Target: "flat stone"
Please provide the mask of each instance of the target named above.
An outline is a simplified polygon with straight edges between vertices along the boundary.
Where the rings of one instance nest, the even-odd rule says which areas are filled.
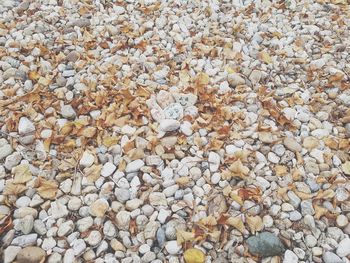
[[[101,176],[106,177],[107,177],[113,174],[114,172],[117,168],[113,163],[109,162],[107,162],[107,164],[106,162],[102,168],[101,172]]]
[[[68,220],[70,221],[67,221],[61,224],[58,229],[57,236],[60,237],[66,236],[71,233],[72,233],[75,227],[74,222],[72,220]]]
[[[290,250],[286,250],[284,256],[283,263],[298,263],[299,261],[298,257],[294,252]]]
[[[179,245],[178,245],[176,240],[172,241],[169,241],[165,244],[165,248],[170,255],[175,255],[179,253],[182,247]]]
[[[139,159],[140,160],[135,160],[127,164],[126,169],[125,167],[125,172],[128,173],[138,172],[145,164],[144,161],[143,161]]]
[[[18,130],[19,134],[23,135],[31,133],[35,131],[35,127],[33,123],[27,118],[25,117],[21,117],[19,121],[18,128]]]
[[[18,246],[9,246],[4,250],[3,255],[3,263],[9,263],[13,262],[16,257],[18,253],[22,248]]]
[[[345,257],[349,255],[350,255],[350,238],[344,238],[338,245],[336,252],[339,257]]]
[[[283,142],[284,146],[288,149],[294,152],[300,152],[302,149],[301,145],[294,139],[290,137],[286,137]]]
[[[328,251],[323,254],[322,258],[324,261],[324,263],[343,263],[342,259],[335,254],[331,252]]]
[[[277,236],[269,232],[263,232],[248,238],[247,241],[249,252],[255,255],[263,257],[269,257],[273,256],[280,255],[284,252],[285,249],[284,246]]]
[[[5,145],[1,145],[0,148],[0,160],[10,155],[13,151],[12,146],[9,144],[3,144]]]
[[[180,128],[180,122],[176,120],[172,119],[165,119],[160,121],[159,130],[163,132],[169,132],[174,131]]]
[[[42,261],[46,256],[46,254],[44,250],[38,247],[36,247],[30,246],[32,247],[27,247],[22,249],[17,255],[16,259],[18,263],[35,263],[42,262]]]
[[[82,156],[79,162],[80,165],[84,167],[90,167],[94,162],[94,155],[87,151],[85,151]]]

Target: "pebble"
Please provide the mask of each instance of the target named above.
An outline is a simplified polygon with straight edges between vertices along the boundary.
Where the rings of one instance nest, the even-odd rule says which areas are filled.
[[[165,248],[169,254],[173,255],[178,254],[181,249],[181,246],[178,245],[176,240],[172,241],[170,241],[166,242],[165,247]]]
[[[104,164],[101,171],[101,176],[106,177],[107,177],[113,174],[114,172],[117,168],[113,163],[109,162],[108,162]]]
[[[286,137],[283,142],[284,146],[288,149],[294,152],[300,152],[302,149],[301,145],[295,140],[294,139],[290,137]]]
[[[22,235],[15,238],[13,240],[11,244],[15,246],[19,246],[24,247],[30,246],[36,244],[36,242],[38,235],[33,233],[32,234]]]
[[[109,204],[107,200],[103,199],[99,199],[95,201],[90,205],[90,213],[92,216],[99,217],[103,217],[109,208]]]
[[[44,250],[38,247],[25,247],[19,251],[16,258],[16,262],[21,263],[32,263],[43,262],[41,261],[45,259],[46,254]]]
[[[30,134],[31,133],[36,131],[34,124],[26,117],[21,117],[18,124],[18,130],[19,134],[24,135]]]
[[[340,257],[345,257],[349,255],[350,255],[350,238],[344,238],[344,239],[340,241],[336,250],[336,254]]]
[[[336,223],[338,227],[343,228],[348,225],[349,222],[347,217],[344,215],[338,215],[336,219]]]
[[[331,252],[328,251],[323,254],[322,258],[324,262],[325,263],[335,263],[339,262],[339,263],[343,262],[337,255]]]
[[[66,236],[71,233],[72,233],[75,227],[74,222],[72,220],[68,220],[70,221],[67,221],[61,224],[58,229],[57,236],[60,237]]]
[[[128,173],[132,173],[137,172],[145,165],[144,161],[140,160],[135,160],[127,164],[126,169],[125,167],[125,172]]]
[[[283,263],[298,263],[299,261],[298,257],[294,252],[290,250],[286,250],[284,254]]]
[[[8,156],[13,152],[12,146],[9,144],[3,144],[5,145],[0,145],[0,160],[3,159]]]
[[[61,114],[64,118],[71,119],[75,118],[76,114],[76,113],[72,106],[70,105],[63,105],[61,108]]]
[[[159,130],[163,132],[169,132],[174,131],[180,128],[180,122],[176,120],[172,119],[165,119],[160,121]]]
[[[94,155],[87,151],[85,151],[82,156],[79,162],[80,165],[84,167],[90,167],[94,162]]]
[[[18,253],[21,249],[21,247],[15,246],[9,246],[4,250],[3,255],[3,263],[10,263],[14,261]]]
[[[220,155],[214,152],[210,152],[209,155],[208,160],[210,168],[211,173],[212,172],[216,172],[218,170],[220,163]]]

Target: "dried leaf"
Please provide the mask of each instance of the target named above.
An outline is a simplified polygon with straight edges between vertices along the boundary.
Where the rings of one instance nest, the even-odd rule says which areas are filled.
[[[25,183],[31,180],[32,176],[32,174],[30,170],[28,165],[26,164],[22,164],[17,166],[13,169],[14,177],[13,183],[16,184],[20,184]]]
[[[318,193],[315,197],[315,199],[330,199],[334,197],[335,196],[335,192],[331,189],[329,189],[322,191],[322,190],[318,192]]]
[[[329,211],[325,208],[317,205],[314,205],[315,214],[314,217],[318,220],[328,212]]]
[[[176,237],[177,235],[177,241],[178,245],[180,245],[185,242],[190,241],[194,241],[195,239],[195,233],[191,232],[189,232],[182,230],[178,229],[180,230],[177,230]]]
[[[191,181],[191,177],[180,177],[176,179],[175,178],[175,182],[179,185],[181,186],[185,186]]]
[[[280,165],[276,165],[274,168],[275,172],[277,176],[284,176],[288,174],[288,167],[286,166]]]
[[[118,137],[110,136],[105,136],[107,137],[103,137],[102,142],[102,144],[106,146],[107,147],[109,147],[118,143],[119,142],[119,138]]]
[[[265,51],[261,51],[259,54],[259,59],[266,63],[267,64],[268,64],[272,63],[272,59],[269,54]]]
[[[81,133],[79,133],[77,134],[83,136],[87,138],[91,138],[95,136],[97,130],[96,127],[88,127],[84,129],[83,129]]]
[[[28,188],[24,185],[20,184],[15,184],[11,182],[12,183],[7,183],[3,193],[3,195],[18,195],[24,192]]]
[[[0,235],[1,235],[6,232],[7,232],[11,229],[13,228],[12,213],[11,213],[6,216],[6,217],[1,219],[0,226]]]
[[[238,160],[231,164],[229,168],[230,173],[223,173],[223,176],[221,176],[225,179],[229,179],[234,177],[238,177],[243,179],[249,174],[249,170],[248,167],[244,166],[239,158]]]
[[[38,184],[39,186],[37,190],[39,195],[43,198],[52,200],[55,199],[58,189],[58,183],[52,180],[47,180],[41,177],[39,177],[38,180]]]
[[[263,223],[262,219],[258,216],[247,216],[246,218],[246,222],[250,229],[253,235],[254,234],[258,231],[261,231],[263,228]]]
[[[210,215],[207,217],[202,218],[199,222],[199,224],[207,226],[213,226],[217,225],[217,222],[214,216]]]
[[[234,227],[242,233],[245,231],[245,228],[242,220],[241,217],[230,217],[226,220],[226,224],[227,224]]]
[[[194,248],[189,248],[191,249],[187,249],[184,253],[184,259],[186,263],[204,263],[205,261],[205,255],[201,250]]]
[[[342,164],[342,168],[343,172],[347,175],[350,175],[350,161],[346,161],[346,162]]]
[[[84,169],[84,174],[87,178],[88,182],[93,183],[99,178],[101,173],[102,167],[102,165],[91,165],[93,166]]]

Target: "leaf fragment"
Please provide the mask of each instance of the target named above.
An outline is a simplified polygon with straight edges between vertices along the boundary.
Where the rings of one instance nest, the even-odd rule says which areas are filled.
[[[31,180],[32,176],[32,174],[30,170],[28,165],[26,164],[21,164],[17,166],[13,169],[14,174],[14,178],[13,183],[16,184],[20,184],[25,183]]]
[[[189,248],[191,249],[187,249],[184,254],[184,258],[186,263],[204,263],[205,261],[205,255],[201,250],[194,248]]]

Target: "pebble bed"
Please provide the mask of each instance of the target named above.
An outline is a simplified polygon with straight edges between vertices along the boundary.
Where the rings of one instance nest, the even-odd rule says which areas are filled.
[[[331,263],[350,262],[350,17],[349,4],[346,0],[256,1],[230,0],[140,0],[42,0],[34,1],[0,0],[0,218],[1,262],[29,263],[33,262],[66,263],[94,262],[99,263],[155,263],[252,262],[277,263],[320,262]],[[255,250],[253,237],[263,232],[258,242],[274,242],[278,247],[277,252]],[[196,248],[196,257],[183,254],[191,248]]]

